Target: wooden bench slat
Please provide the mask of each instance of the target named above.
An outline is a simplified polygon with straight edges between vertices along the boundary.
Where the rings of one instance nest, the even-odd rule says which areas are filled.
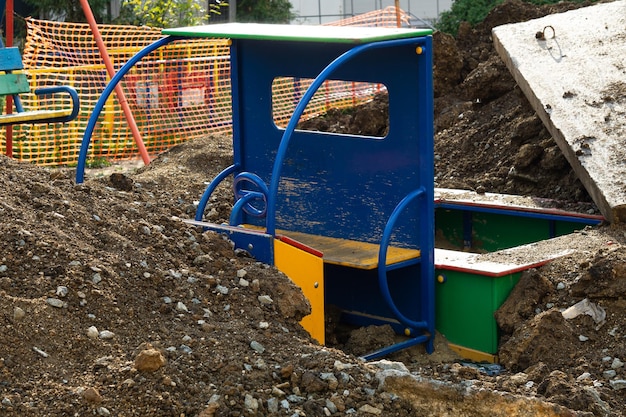
[[[0,74],[0,96],[3,96],[17,94],[28,93],[30,90],[29,82],[25,74],[8,73],[10,74]]]
[[[276,233],[284,235],[322,252],[324,262],[326,263],[368,270],[378,268],[378,259],[379,245],[377,244],[310,234],[299,232],[287,231],[281,230]],[[420,255],[420,251],[416,249],[409,249],[390,246],[387,252],[387,265],[389,265],[418,258]]]
[[[72,112],[72,109],[65,109],[61,110],[47,110],[25,111],[26,112],[8,114],[0,115],[0,126],[3,125],[25,123],[47,119],[55,119],[69,116]]]

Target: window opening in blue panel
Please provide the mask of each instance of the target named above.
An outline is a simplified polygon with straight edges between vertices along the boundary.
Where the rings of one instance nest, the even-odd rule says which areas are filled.
[[[379,83],[362,82],[338,80],[328,80],[317,90],[308,104],[295,129],[325,133],[343,134],[382,139],[387,136],[389,128],[389,117],[387,91],[386,85]],[[289,77],[276,77],[272,83],[272,115],[274,123],[279,129],[285,129],[297,105],[309,86],[314,80],[309,78]],[[364,106],[371,106],[371,112],[364,111]]]

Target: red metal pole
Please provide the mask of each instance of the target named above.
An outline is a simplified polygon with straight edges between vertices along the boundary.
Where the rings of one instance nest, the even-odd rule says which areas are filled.
[[[6,46],[9,47],[13,46],[14,19],[13,17],[14,11],[14,7],[13,0],[6,0]],[[7,157],[12,157],[12,133],[13,135],[12,125],[6,125],[5,138],[5,149]],[[6,98],[6,113],[8,114],[12,113],[13,99],[9,94]]]
[[[135,121],[134,117],[123,92],[120,84],[115,87],[115,91],[128,123],[144,163],[146,165],[150,163],[150,157],[146,149]],[[107,51],[106,46],[103,41],[93,14],[89,5],[88,0],[80,0],[80,2],[88,22],[102,58],[105,64],[108,73],[111,78],[116,74]]]

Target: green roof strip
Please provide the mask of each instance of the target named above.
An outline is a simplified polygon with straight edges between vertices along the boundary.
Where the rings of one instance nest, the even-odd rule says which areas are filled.
[[[277,24],[243,23],[225,23],[187,27],[163,29],[162,33],[166,35],[190,37],[199,38],[199,37],[283,41],[322,42],[359,44],[387,40],[410,38],[431,35],[433,30],[425,29],[342,26],[297,25]]]

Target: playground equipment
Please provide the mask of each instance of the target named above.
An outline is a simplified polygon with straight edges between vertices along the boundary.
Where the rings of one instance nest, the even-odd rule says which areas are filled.
[[[74,88],[67,86],[58,86],[34,89],[35,95],[44,97],[60,93],[68,93],[72,103],[72,108],[51,108],[49,103],[46,110],[33,110],[25,111],[18,94],[30,93],[30,85],[25,75],[21,73],[13,73],[23,69],[22,59],[18,49],[12,46],[13,36],[13,0],[4,1],[0,1],[0,21],[3,16],[6,7],[6,36],[8,48],[0,38],[0,70],[5,74],[0,76],[0,97],[4,97],[6,101],[6,113],[0,116],[0,126],[6,126],[5,144],[6,154],[12,157],[12,126],[18,124],[34,124],[68,122],[76,118],[80,109],[80,100]],[[14,104],[16,113],[11,112]]]
[[[531,198],[487,193],[482,195],[463,190],[435,189],[435,226],[437,241],[435,251],[435,280],[436,330],[445,336],[449,346],[464,358],[479,361],[498,362],[499,331],[494,315],[518,281],[524,271],[544,265],[552,260],[572,253],[569,243],[570,234],[590,225],[597,225],[603,221],[603,216],[569,212],[550,208],[550,201],[537,201]]]
[[[0,77],[0,96],[11,96],[17,113],[8,113],[0,115],[0,126],[4,125],[65,122],[73,120],[78,114],[80,107],[80,103],[79,98],[75,89],[69,86],[58,86],[35,89],[34,93],[38,96],[44,96],[63,92],[68,94],[72,103],[72,108],[63,108],[25,111],[20,101],[19,94],[30,93],[30,87],[26,74],[13,72],[23,70],[23,64],[18,48],[14,47],[5,47],[0,39],[0,71],[4,72]]]
[[[483,195],[451,190],[434,190],[432,49],[431,30],[241,24],[225,24],[163,30],[166,37],[143,49],[120,69],[103,93],[85,132],[77,172],[77,182],[82,182],[88,141],[102,104],[122,77],[142,58],[172,41],[196,38],[230,38],[233,127],[233,163],[210,182],[200,200],[193,224],[228,236],[238,248],[246,250],[258,260],[276,266],[300,286],[312,305],[312,314],[301,323],[320,344],[326,341],[326,308],[339,312],[341,321],[356,326],[389,324],[403,339],[399,342],[362,356],[369,360],[422,343],[428,353],[432,352],[436,328],[464,358],[497,362],[498,331],[493,314],[519,279],[522,272],[568,253],[560,248],[533,249],[533,245],[602,221],[601,217],[544,209],[526,201],[523,205],[508,202],[505,196]],[[389,131],[381,137],[297,130],[299,120],[318,89],[328,80],[357,81],[383,86],[389,96]],[[275,121],[273,85],[283,78],[312,79],[284,129]],[[228,225],[204,222],[204,213],[216,188],[232,174],[235,201]],[[435,248],[435,234],[447,242],[447,249]]]
[[[231,39],[231,78],[233,94],[233,129],[234,163],[213,180],[202,197],[196,217],[199,222],[211,193],[226,176],[233,174],[236,199],[229,226],[202,224],[207,228],[227,233],[234,242],[260,260],[277,266],[299,284],[312,303],[313,315],[304,325],[320,342],[324,342],[324,308],[330,304],[341,310],[344,320],[355,324],[390,323],[399,332],[408,336],[407,340],[366,355],[369,360],[412,345],[424,343],[428,352],[433,350],[434,326],[434,227],[432,45],[429,30],[418,30],[229,24],[165,30],[168,35],[226,37]],[[329,79],[378,83],[386,87],[389,97],[389,133],[383,138],[295,130],[300,116],[318,88]],[[272,83],[284,76],[314,79],[300,100],[285,129],[277,127],[272,116]]]
[[[234,163],[211,182],[203,196],[196,218],[200,220],[211,193],[226,176],[233,174],[237,201],[233,210],[231,226],[203,225],[229,234],[238,247],[244,248],[258,259],[285,270],[312,302],[314,312],[305,326],[320,342],[324,342],[324,307],[330,303],[339,306],[356,324],[380,317],[381,322],[392,322],[398,331],[409,336],[407,341],[372,354],[371,358],[423,342],[432,353],[434,332],[433,186],[433,110],[431,30],[419,30],[348,27],[319,27],[247,24],[224,24],[164,30],[166,37],[145,48],[127,62],[110,81],[99,102],[105,101],[124,74],[146,55],[175,40],[195,38],[231,38],[231,83],[233,102],[233,129]],[[296,131],[295,127],[306,106],[318,88],[329,79],[378,83],[385,86],[390,98],[390,132],[383,138]],[[282,76],[314,79],[297,105],[286,128],[280,128],[273,122],[272,84]],[[77,169],[77,183],[82,181],[89,139],[99,110],[97,105],[85,132]]]
[[[566,253],[559,249],[533,250],[527,245],[569,233],[588,224],[598,224],[602,218],[532,207],[507,204],[493,196],[483,203],[480,196],[447,190],[434,197],[433,154],[432,64],[430,31],[409,32],[384,30],[371,33],[390,37],[384,40],[357,30],[334,32],[321,28],[314,29],[238,25],[165,30],[166,34],[182,36],[222,36],[232,38],[231,54],[233,97],[234,163],[209,184],[198,206],[194,223],[227,234],[237,247],[247,250],[260,260],[277,266],[299,285],[312,304],[313,314],[302,323],[322,343],[325,332],[324,309],[331,306],[340,312],[341,321],[355,325],[389,324],[406,340],[364,355],[364,359],[373,359],[423,342],[427,352],[432,352],[435,327],[447,337],[453,348],[466,358],[497,362],[498,331],[493,314],[525,271]],[[386,86],[389,100],[389,132],[382,138],[296,130],[297,123],[314,92],[328,79],[368,81]],[[272,81],[284,75],[315,79],[303,96],[284,130],[272,123]],[[201,221],[207,204],[218,183],[232,174],[235,202],[228,227]],[[434,230],[457,249],[435,249]],[[471,250],[506,255],[504,261],[487,261]],[[516,254],[524,254],[524,261],[509,261]]]

